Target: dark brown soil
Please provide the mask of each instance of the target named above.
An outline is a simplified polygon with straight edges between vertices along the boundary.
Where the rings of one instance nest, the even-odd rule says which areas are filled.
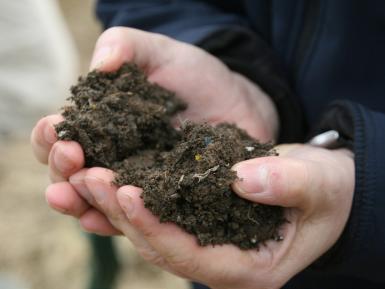
[[[91,72],[85,77],[79,79],[79,83],[71,89],[73,105],[65,107],[63,113],[66,120],[56,126],[59,139],[66,140],[74,140],[80,143],[85,152],[86,166],[104,166],[117,172],[115,183],[119,185],[132,184],[143,188],[143,197],[146,207],[159,217],[161,222],[174,222],[190,233],[196,235],[200,245],[233,243],[243,249],[257,248],[259,244],[270,239],[280,240],[278,232],[280,225],[285,222],[282,208],[257,204],[244,200],[231,191],[230,185],[236,178],[236,173],[230,169],[237,162],[251,158],[276,154],[270,144],[262,144],[252,139],[243,131],[231,124],[222,124],[215,127],[204,124],[183,123],[180,129],[174,129],[171,125],[171,119],[180,111],[186,108],[185,104],[176,98],[174,94],[155,84],[149,83],[143,73],[134,65],[125,64],[115,73]]]

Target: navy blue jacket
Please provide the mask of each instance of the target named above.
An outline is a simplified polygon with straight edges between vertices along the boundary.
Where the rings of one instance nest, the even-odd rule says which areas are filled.
[[[385,1],[341,0],[312,1],[308,0],[246,0],[242,1],[220,0],[195,1],[191,0],[158,1],[100,0],[96,12],[106,27],[117,26],[128,26],[165,34],[177,39],[201,46],[220,58],[233,69],[241,72],[254,81],[266,83],[261,86],[274,98],[282,118],[289,119],[284,123],[296,123],[288,132],[300,126],[304,135],[313,130],[324,130],[332,128],[340,130],[354,152],[356,169],[356,184],[352,212],[346,228],[340,240],[326,255],[288,282],[283,288],[385,288],[385,92]],[[277,86],[287,90],[286,84],[277,80],[272,83],[268,73],[261,73],[259,66],[267,67],[265,72],[276,71],[279,62],[280,75],[284,75],[293,93],[274,91]],[[294,119],[288,111],[287,98],[303,112],[303,119]],[[293,140],[302,140],[297,133]],[[287,135],[282,141],[292,140]]]

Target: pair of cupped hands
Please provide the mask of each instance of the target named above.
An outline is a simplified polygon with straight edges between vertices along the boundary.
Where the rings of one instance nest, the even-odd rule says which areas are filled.
[[[285,207],[285,215],[288,221],[281,229],[282,242],[269,241],[257,250],[241,250],[232,245],[200,247],[193,236],[189,235],[174,224],[162,223],[144,207],[140,188],[128,185],[119,188],[113,185],[113,172],[104,168],[84,168],[84,154],[79,144],[72,141],[58,141],[54,125],[64,119],[59,115],[51,115],[41,119],[32,130],[31,139],[34,152],[39,161],[48,164],[51,182],[46,191],[46,198],[50,206],[59,212],[77,218],[85,231],[103,235],[123,235],[130,240],[144,259],[176,275],[203,283],[214,289],[255,288],[279,288],[297,273],[306,268],[335,244],[342,233],[350,214],[354,188],[354,164],[351,152],[345,149],[328,150],[303,144],[277,145],[279,156],[264,157],[240,162],[233,167],[239,178],[231,187],[241,197],[254,202]],[[194,121],[206,121],[213,124],[224,122],[234,123],[248,132],[251,136],[263,141],[273,141],[278,134],[279,119],[273,103],[259,87],[241,75],[231,71],[217,59],[199,48],[160,35],[127,28],[117,27],[105,31],[97,41],[91,68],[103,71],[115,71],[123,62],[132,61],[145,71],[150,80],[174,92],[188,104],[188,108],[180,117]]]

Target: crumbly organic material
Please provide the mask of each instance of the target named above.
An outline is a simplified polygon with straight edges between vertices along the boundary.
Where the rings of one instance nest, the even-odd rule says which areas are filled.
[[[148,82],[145,75],[134,64],[124,64],[118,71],[110,73],[98,72],[94,71],[79,79],[79,83],[71,89],[72,94],[70,98],[72,105],[65,107],[63,113],[65,120],[56,126],[59,139],[78,141],[85,152],[86,166],[100,166],[112,169],[116,172],[116,183],[120,185],[129,184],[142,187],[144,204],[154,215],[159,216],[161,222],[174,222],[188,232],[195,235],[200,245],[233,244],[243,249],[257,248],[260,244],[270,239],[280,240],[278,229],[285,221],[282,208],[252,203],[239,197],[232,191],[230,186],[237,178],[236,173],[230,169],[237,162],[252,158],[276,154],[271,144],[263,144],[252,139],[242,130],[231,124],[222,124],[215,127],[203,124],[184,123],[180,129],[174,129],[170,120],[187,106],[172,93],[157,85]]]

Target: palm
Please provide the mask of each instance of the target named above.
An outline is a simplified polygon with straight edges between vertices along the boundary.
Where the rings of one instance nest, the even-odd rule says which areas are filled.
[[[195,239],[172,224],[162,224],[143,207],[143,201],[140,197],[140,191],[131,187],[121,187],[117,193],[119,205],[127,212],[125,207],[128,201],[134,203],[135,211],[128,216],[129,224],[122,218],[112,218],[111,221],[131,240],[133,227],[159,255],[149,255],[153,257],[163,256],[163,262],[157,264],[166,269],[170,268],[186,277],[202,281],[213,288],[279,288],[293,276],[308,266],[328,250],[340,236],[349,216],[354,186],[354,164],[349,151],[345,150],[333,151],[301,145],[279,147],[282,156],[261,158],[245,161],[243,169],[252,169],[256,180],[262,181],[256,171],[264,165],[265,171],[264,175],[268,183],[263,192],[255,193],[241,193],[238,185],[244,183],[248,189],[250,184],[255,184],[255,181],[238,174],[244,180],[234,183],[233,188],[242,196],[256,202],[285,207],[285,215],[288,221],[281,229],[280,233],[283,238],[282,242],[270,241],[258,250],[243,251],[231,245],[201,248],[197,245]],[[243,170],[239,166],[234,168],[238,173]],[[154,260],[145,255],[148,260],[154,263]],[[112,216],[109,212],[105,210],[106,216]],[[141,245],[135,244],[140,252]]]
[[[114,42],[119,52],[102,63],[98,68],[102,70],[116,70],[123,62],[132,61],[147,71],[150,80],[174,92],[188,104],[188,109],[180,115],[184,118],[194,121],[204,121],[214,124],[222,122],[234,123],[246,130],[251,136],[266,141],[274,140],[278,129],[278,117],[274,106],[270,99],[259,88],[244,77],[231,71],[217,59],[199,48],[160,35],[127,28],[114,28],[105,32],[100,38],[98,42]]]

